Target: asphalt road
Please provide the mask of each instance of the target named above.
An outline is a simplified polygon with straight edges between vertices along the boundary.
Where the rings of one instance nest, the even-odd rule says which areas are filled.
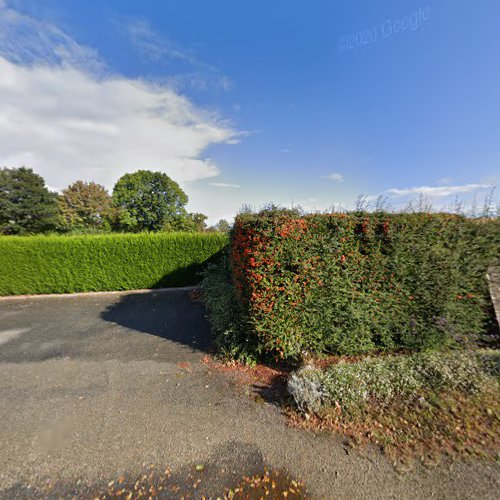
[[[354,451],[344,446],[340,438],[289,428],[278,407],[256,402],[223,374],[211,372],[200,360],[210,346],[210,336],[201,304],[192,300],[187,289],[160,292],[29,298],[0,300],[0,498],[32,497],[50,482],[69,492],[78,482],[107,483],[122,475],[136,475],[152,464],[158,471],[168,468],[182,480],[191,480],[190,471],[201,465],[204,472],[197,490],[199,496],[218,494],[242,476],[261,472],[264,467],[284,471],[305,482],[308,492],[317,498],[499,498],[499,465],[475,463],[399,472],[376,450]]]

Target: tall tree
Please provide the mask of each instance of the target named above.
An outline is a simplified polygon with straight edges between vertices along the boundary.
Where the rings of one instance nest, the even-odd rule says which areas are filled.
[[[114,186],[113,199],[115,204],[120,210],[120,222],[123,228],[132,231],[159,231],[166,227],[176,227],[187,215],[185,207],[188,201],[188,197],[176,182],[167,175],[161,172],[155,172],[144,170],[140,170],[134,173],[126,174],[120,178]]]
[[[87,228],[109,230],[115,216],[116,210],[113,205],[113,201],[105,187],[94,182],[86,182],[79,180],[70,185],[63,190],[59,198],[59,205],[62,227],[65,229],[83,229]]]
[[[207,218],[204,214],[198,213],[186,213],[184,216],[176,220],[173,224],[167,223],[162,229],[165,231],[174,231],[197,232],[203,232],[206,228],[206,224],[205,222]]]
[[[19,168],[0,168],[0,233],[7,234],[22,234],[37,233],[56,229],[58,224],[58,211],[57,194],[49,191],[45,185],[44,179],[30,168],[23,167]]]
[[[215,224],[215,228],[218,232],[229,233],[231,229],[231,226],[228,221],[224,219],[220,219],[216,225]]]

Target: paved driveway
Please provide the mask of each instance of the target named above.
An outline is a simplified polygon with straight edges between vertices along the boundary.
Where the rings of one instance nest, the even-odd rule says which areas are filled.
[[[374,449],[362,453],[345,448],[340,439],[288,428],[277,406],[255,402],[223,375],[211,372],[200,360],[209,346],[210,338],[202,306],[192,300],[188,289],[160,292],[91,295],[0,300],[0,498],[31,497],[35,488],[48,481],[74,485],[79,480],[90,482],[112,480],[122,474],[138,474],[150,464],[161,470],[170,467],[174,473],[187,475],[195,464],[203,464],[207,473],[197,491],[213,495],[241,476],[261,471],[264,466],[288,471],[294,476],[305,480],[308,489],[314,496],[334,498],[494,498],[498,492],[498,465],[462,464],[401,474]]]

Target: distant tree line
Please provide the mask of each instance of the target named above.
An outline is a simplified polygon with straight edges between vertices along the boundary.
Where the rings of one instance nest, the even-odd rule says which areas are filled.
[[[0,234],[32,234],[48,232],[78,232],[82,233],[120,231],[124,232],[161,231],[215,231],[226,232],[230,230],[230,224],[224,220],[219,221],[215,226],[206,228],[206,215],[199,213],[191,213],[186,210],[188,197],[178,184],[164,173],[141,170],[123,175],[116,183],[111,194],[100,184],[78,180],[67,187],[59,194],[52,192],[46,187],[44,179],[29,168],[0,168]]]

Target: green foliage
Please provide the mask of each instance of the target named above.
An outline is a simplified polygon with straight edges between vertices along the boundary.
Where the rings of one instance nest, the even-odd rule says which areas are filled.
[[[225,233],[229,233],[231,229],[231,226],[228,221],[224,219],[220,219],[214,227],[216,231]]]
[[[218,258],[208,265],[204,272],[201,284],[203,297],[207,310],[216,345],[221,355],[233,359],[250,364],[254,364],[257,357],[257,347],[253,338],[246,335],[246,328],[243,308],[236,296],[234,287],[232,282],[229,264],[229,258],[226,248]]]
[[[36,174],[30,169],[23,167],[11,169],[7,168],[0,169],[0,233],[7,234],[28,234],[54,230],[58,224],[58,214],[57,195],[48,190],[42,177]]]
[[[192,285],[199,282],[201,272],[208,261],[227,245],[227,236],[216,234],[186,233],[160,233],[144,234],[117,234],[88,236],[34,236],[30,237],[10,236],[0,237],[0,295],[83,292],[88,291],[121,290]]]
[[[368,358],[358,362],[348,363],[343,362],[332,365],[324,370],[309,368],[303,368],[291,377],[288,387],[298,407],[303,411],[317,412],[324,408],[336,407],[347,413],[361,410],[368,402],[375,400],[380,404],[389,404],[396,398],[410,401],[414,397],[425,392],[438,393],[445,390],[457,391],[466,394],[472,394],[497,386],[497,380],[488,373],[481,358],[475,352],[451,351],[445,353],[430,352],[415,354],[411,356],[401,356],[382,358]]]
[[[188,197],[175,181],[164,173],[139,170],[139,171],[123,175],[114,186],[113,197],[116,206],[121,209],[120,216],[120,221],[123,228],[130,231],[159,231],[169,224],[175,227],[186,215],[185,206],[188,201]]]
[[[247,334],[262,353],[282,358],[299,358],[304,351],[318,353],[358,354],[379,350],[392,350],[400,348],[419,350],[440,348],[484,330],[488,318],[487,309],[489,299],[485,277],[487,267],[500,252],[500,226],[498,220],[476,221],[448,214],[396,214],[359,212],[350,214],[313,214],[304,216],[293,210],[281,211],[271,207],[258,215],[246,213],[237,218],[232,235],[231,264],[236,293],[248,320]]]
[[[91,182],[86,182],[79,180],[64,189],[59,197],[59,207],[61,222],[61,228],[68,231],[89,229],[96,230],[110,230],[118,213],[113,206],[113,200],[106,190],[104,186]]]
[[[186,214],[178,218],[171,222],[166,223],[163,227],[162,230],[167,232],[171,231],[194,232],[201,232],[205,230],[206,226],[205,221],[207,218],[204,214],[198,213],[186,213]]]

